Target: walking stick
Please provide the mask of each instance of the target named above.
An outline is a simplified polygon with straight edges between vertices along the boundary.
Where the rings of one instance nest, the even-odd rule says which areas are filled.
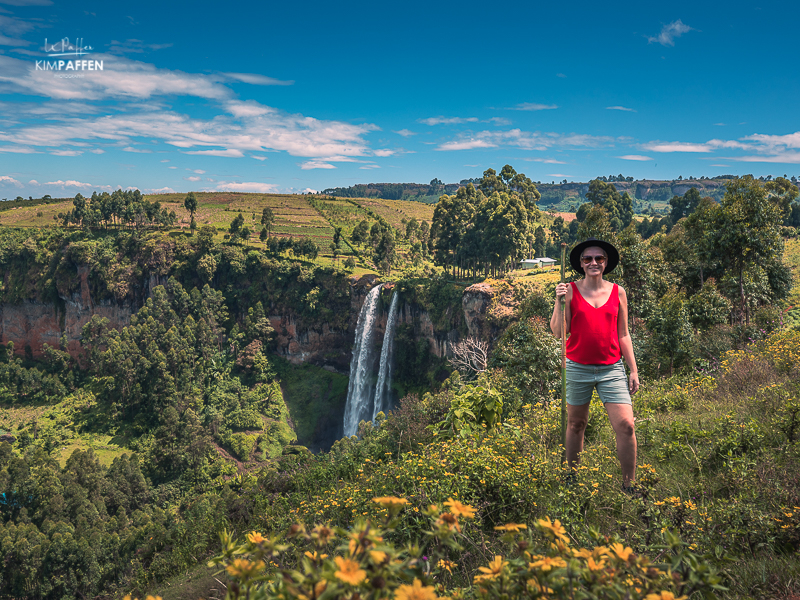
[[[562,463],[565,459],[566,455],[566,424],[567,420],[566,399],[566,312],[565,314],[566,294],[560,298],[561,310],[561,439],[564,450],[564,455],[562,455]],[[566,243],[561,243],[561,283],[565,283],[565,273]]]

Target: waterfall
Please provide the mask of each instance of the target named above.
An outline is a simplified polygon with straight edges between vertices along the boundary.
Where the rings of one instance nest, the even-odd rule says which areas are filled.
[[[374,324],[378,310],[378,301],[382,285],[378,285],[369,291],[359,315],[350,369],[350,377],[344,417],[344,435],[348,437],[356,434],[359,422],[370,418],[370,410],[372,398],[372,390],[370,385],[372,364],[372,337],[374,330]]]
[[[398,310],[398,303],[399,291],[395,290],[390,306],[381,354],[378,379],[375,395],[374,406],[372,414],[372,421],[375,422],[378,413],[382,411],[385,413],[388,408],[389,396],[391,388],[391,370],[392,352],[394,333]]]

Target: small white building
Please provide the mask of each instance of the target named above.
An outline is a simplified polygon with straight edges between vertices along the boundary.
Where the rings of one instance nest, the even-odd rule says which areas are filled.
[[[544,257],[540,259],[539,259],[541,267],[550,267],[554,266],[557,262],[555,259],[547,258],[548,257]]]
[[[519,264],[519,268],[524,270],[529,269],[539,268],[541,259],[522,259]]]

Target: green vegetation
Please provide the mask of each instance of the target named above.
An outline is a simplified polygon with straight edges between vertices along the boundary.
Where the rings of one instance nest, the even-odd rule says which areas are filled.
[[[791,224],[796,193],[781,181],[734,180],[718,203],[687,192],[671,201],[670,224],[647,238],[630,212],[635,206],[603,180],[594,185],[592,200],[571,223],[538,213],[534,183],[507,165],[430,206],[415,212],[401,201],[202,193],[160,198],[188,231],[160,230],[165,224],[101,212],[114,194],[68,207],[85,211],[68,227],[0,228],[1,301],[8,305],[37,300],[64,316],[66,303],[80,297],[136,308],[128,326],[117,330],[97,316],[88,322],[79,341],[63,339],[38,357],[9,343],[0,352],[0,427],[13,443],[0,443],[0,597],[62,598],[157,592],[185,572],[192,598],[220,585],[201,568],[211,557],[224,570],[229,594],[386,597],[478,597],[550,595],[569,598],[577,584],[600,597],[791,597],[800,593],[800,479],[799,332],[791,328],[798,291],[791,274],[800,262]],[[597,399],[593,400],[581,466],[571,474],[561,464],[556,342],[542,319],[551,312],[553,273],[514,276],[515,258],[561,241],[591,235],[612,241],[620,250],[620,265],[612,277],[628,290],[633,337],[644,387],[634,400],[639,446],[638,495],[622,493],[611,428]],[[351,322],[350,274],[337,264],[343,254],[354,268],[402,272],[395,285],[412,319],[396,328],[394,388],[404,396],[396,410],[360,427],[358,438],[336,440],[347,377],[315,365],[294,366],[273,354],[275,334],[269,315],[286,315],[309,327],[345,330]],[[489,299],[480,329],[493,344],[479,373],[454,373],[420,331],[439,342],[468,337],[462,301],[466,277],[493,271],[505,277],[481,283]],[[130,192],[116,198],[147,208],[142,199]],[[9,210],[14,216],[33,215],[40,206]],[[324,229],[327,246],[312,234]]]

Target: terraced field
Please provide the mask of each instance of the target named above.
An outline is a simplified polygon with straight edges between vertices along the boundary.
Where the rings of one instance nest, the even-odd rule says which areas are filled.
[[[434,205],[425,204],[420,202],[396,200],[378,199],[353,199],[361,206],[370,209],[380,216],[387,220],[393,227],[400,229],[404,229],[403,220],[409,220],[414,217],[419,221],[425,220],[430,223],[433,217]]]

